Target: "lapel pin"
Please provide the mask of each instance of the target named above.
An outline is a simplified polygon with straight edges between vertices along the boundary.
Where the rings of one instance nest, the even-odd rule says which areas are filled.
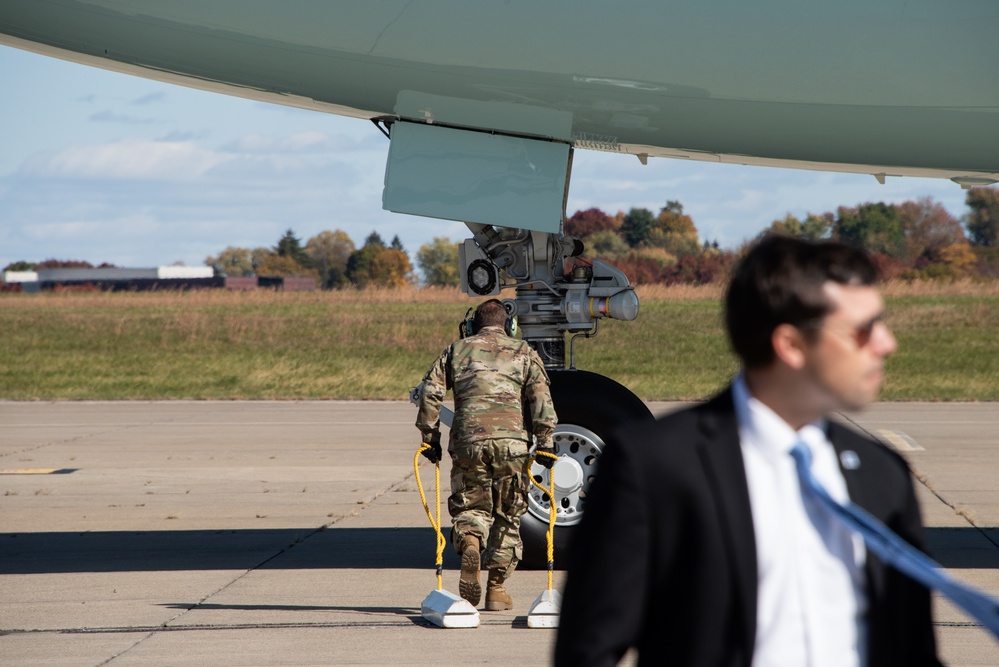
[[[852,450],[845,450],[840,453],[840,459],[842,467],[846,470],[857,470],[860,466],[860,459],[856,452]]]

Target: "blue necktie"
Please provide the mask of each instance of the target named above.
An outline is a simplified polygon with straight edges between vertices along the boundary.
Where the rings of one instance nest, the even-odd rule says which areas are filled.
[[[999,638],[999,604],[989,596],[947,576],[937,563],[901,538],[864,509],[849,501],[842,505],[832,498],[827,491],[814,477],[811,470],[811,451],[805,443],[799,441],[791,451],[804,490],[836,518],[862,537],[868,548],[888,564],[929,588],[938,590],[980,623],[995,636]]]

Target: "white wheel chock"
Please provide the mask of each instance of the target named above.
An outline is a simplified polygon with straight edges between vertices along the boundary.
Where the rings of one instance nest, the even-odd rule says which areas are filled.
[[[559,618],[562,600],[559,592],[554,590],[545,590],[533,603],[529,612],[527,621],[529,628],[558,628],[559,624]]]
[[[446,590],[434,590],[422,601],[422,617],[437,626],[443,628],[477,628],[479,624],[479,612],[466,600]]]

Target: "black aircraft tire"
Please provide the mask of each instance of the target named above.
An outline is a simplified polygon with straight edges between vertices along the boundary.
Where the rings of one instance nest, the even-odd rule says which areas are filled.
[[[645,404],[627,388],[611,379],[595,373],[578,371],[550,371],[552,397],[559,420],[559,426],[572,425],[586,429],[602,439],[612,429],[625,422],[652,418],[651,413]],[[543,520],[528,510],[521,519],[520,533],[523,543],[523,557],[520,567],[527,569],[543,569],[547,567],[547,517]],[[556,524],[553,540],[555,569],[564,568],[575,525],[562,526]]]

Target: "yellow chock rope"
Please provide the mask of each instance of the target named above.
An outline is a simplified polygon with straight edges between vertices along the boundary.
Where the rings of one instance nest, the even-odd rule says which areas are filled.
[[[437,590],[442,590],[443,553],[446,542],[441,529],[440,508],[440,461],[435,463],[436,516],[436,521],[432,514],[427,502],[419,471],[419,458],[424,451],[430,448],[429,443],[422,443],[414,458],[414,470],[422,502],[429,520],[437,535],[436,566]]]
[[[545,489],[542,485],[537,482],[532,475],[528,474],[532,484],[548,496],[549,504],[549,523],[548,530],[546,534],[547,544],[547,567],[548,571],[547,588],[550,592],[553,588],[554,553],[553,538],[554,529],[556,521],[556,511],[554,489],[553,468],[549,468],[549,488]],[[540,451],[535,453],[535,460],[540,456],[551,458],[557,461],[558,455]]]

